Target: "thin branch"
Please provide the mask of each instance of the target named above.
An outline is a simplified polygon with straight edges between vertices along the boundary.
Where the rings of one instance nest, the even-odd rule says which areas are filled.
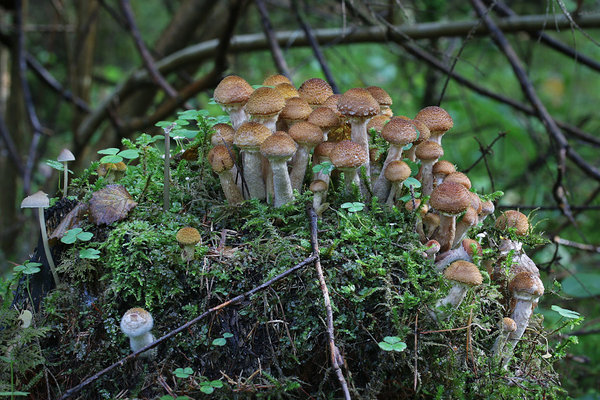
[[[141,354],[157,346],[163,342],[186,330],[209,315],[224,308],[241,303],[255,294],[268,288],[275,283],[308,265],[316,261],[318,257],[313,254],[299,263],[260,285],[242,294],[211,308],[193,319],[166,334],[148,345],[137,351],[132,353],[99,372],[88,378],[76,386],[68,390],[61,396],[59,400],[66,399],[78,393],[87,386],[114,369],[121,366],[135,358]]]
[[[331,87],[334,93],[339,93],[339,89],[337,85],[318,42],[315,37],[309,24],[304,19],[301,14],[296,0],[292,0],[291,3],[294,14],[308,41],[309,42],[315,56],[320,65],[324,75],[327,81]]]
[[[486,155],[491,154],[491,153],[492,148],[498,140],[502,139],[506,136],[507,132],[499,132],[498,134],[492,141],[489,145],[484,148],[482,147],[480,142],[480,150],[481,154],[479,158],[473,162],[470,166],[462,171],[463,173],[468,174],[470,170],[474,168]]]
[[[555,236],[553,239],[554,242],[561,245],[574,248],[585,251],[597,253],[600,253],[600,246],[597,246],[588,244],[584,244],[565,239],[558,237],[560,236]]]
[[[574,59],[576,62],[586,66],[596,71],[600,72],[600,62],[597,61],[581,53],[564,43],[541,31],[537,31],[533,32],[528,32],[529,36],[538,38],[540,42],[545,44],[549,47],[558,51]],[[514,17],[518,15],[506,4],[500,1],[493,1],[493,6],[492,10],[502,17]],[[492,1],[488,0],[491,6]]]
[[[314,264],[316,269],[320,285],[322,292],[327,315],[327,328],[330,350],[330,359],[343,391],[346,400],[351,399],[347,383],[345,379],[341,368],[345,363],[338,348],[335,343],[335,339],[332,308],[328,290],[321,265],[319,254],[319,248],[317,234],[318,230],[317,225],[318,216],[310,204],[307,204],[306,210],[309,218],[310,226],[311,242],[313,253],[315,260]]]
[[[261,23],[263,27],[263,30],[268,40],[272,57],[279,73],[291,78],[291,75],[280,46],[277,40],[276,35],[273,31],[273,28],[269,18],[268,12],[262,0],[255,0],[255,3],[259,12]]]
[[[152,56],[143,41],[140,33],[137,27],[131,6],[128,0],[120,0],[121,9],[125,17],[127,27],[134,40],[135,45],[142,58],[147,71],[155,83],[165,91],[169,97],[173,98],[177,97],[177,92],[166,80],[159,71],[156,66]]]
[[[528,210],[551,211],[557,211],[561,210],[560,206],[550,206],[530,205],[513,204],[509,205],[499,205],[495,207],[498,209],[519,209]],[[583,211],[600,211],[600,206],[598,205],[588,206],[590,205],[573,206],[572,204],[571,209],[576,212]]]
[[[24,176],[24,172],[23,163],[20,156],[18,152],[15,144],[6,125],[2,114],[0,114],[0,136],[1,136],[8,154],[20,176]]]
[[[402,45],[415,56],[429,63],[435,63],[434,67],[444,72],[448,69],[439,63],[437,59],[420,49],[420,55],[405,42],[405,37],[416,39],[447,36],[462,36],[468,33],[479,21],[461,21],[446,23],[427,23],[408,26],[396,26],[392,32],[401,32],[402,36],[392,35],[391,39]],[[123,101],[139,87],[147,83],[149,79],[147,71],[139,70],[132,73],[88,116],[84,120],[78,129],[77,135],[80,142],[84,138],[91,136],[107,116],[107,109],[113,105]],[[190,65],[198,65],[214,57],[219,49],[219,39],[212,39],[177,51],[156,62],[156,66],[161,73],[165,75]],[[320,43],[333,42],[341,44],[360,43],[380,43],[388,41],[390,31],[384,27],[352,28],[317,29],[313,31],[315,37]],[[557,28],[570,26],[565,17],[559,16],[554,19],[552,15],[535,15],[501,19],[497,24],[506,32],[536,31],[544,28],[551,20]],[[269,49],[269,43],[264,33],[233,36],[228,53],[233,54]],[[455,81],[483,95],[504,103],[529,115],[534,115],[533,109],[509,98],[501,96],[478,86],[453,72],[452,76]],[[307,38],[296,31],[277,32],[276,37],[278,44],[296,47],[309,45]],[[581,16],[578,20],[580,27],[600,28],[600,13]],[[581,130],[575,127],[559,122],[560,126],[571,133]],[[487,32],[483,27],[475,31],[475,35],[483,35]]]

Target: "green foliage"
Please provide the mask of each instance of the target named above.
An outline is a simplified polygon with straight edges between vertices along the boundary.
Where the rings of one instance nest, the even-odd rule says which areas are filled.
[[[393,351],[400,352],[406,349],[407,346],[406,343],[402,342],[400,338],[395,336],[387,336],[383,338],[383,341],[378,343],[380,348],[385,351]]]

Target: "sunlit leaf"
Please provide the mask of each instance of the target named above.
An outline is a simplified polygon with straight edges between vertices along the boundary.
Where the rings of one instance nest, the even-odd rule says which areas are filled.
[[[576,319],[580,317],[580,315],[578,312],[562,308],[556,305],[552,305],[551,308],[552,310],[557,312],[558,313],[562,316],[569,319]]]
[[[90,220],[97,225],[105,224],[109,224],[126,218],[130,210],[134,208],[137,204],[125,188],[121,185],[109,185],[104,188],[94,193],[90,201]]]
[[[115,155],[120,152],[118,148],[107,148],[98,151],[98,154],[111,155]]]

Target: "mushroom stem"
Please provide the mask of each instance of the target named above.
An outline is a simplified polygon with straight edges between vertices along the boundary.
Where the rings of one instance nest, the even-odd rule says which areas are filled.
[[[45,220],[44,213],[44,209],[40,207],[38,210],[39,220],[42,238],[45,254],[52,274],[55,282],[55,285],[58,286],[60,282],[59,279],[52,256],[49,246]]]
[[[266,198],[266,190],[264,181],[262,175],[262,162],[260,153],[257,151],[249,151],[245,150],[241,153],[244,154],[243,160],[244,166],[244,178],[248,186],[250,198],[257,198],[261,200]]]
[[[533,311],[533,301],[529,298],[513,298],[516,302],[511,317],[515,322],[516,326],[516,330],[510,333],[503,352],[502,353],[503,359],[502,364],[505,369],[507,367],[515,347],[523,335],[528,325],[530,317]]]
[[[367,179],[368,177],[370,180],[370,171],[369,148],[369,144],[367,130],[367,126],[369,119],[363,119],[354,118],[350,119],[351,127],[351,140],[356,143],[361,145],[367,153],[367,161],[363,164],[366,168]]]
[[[293,161],[292,168],[289,176],[291,181],[292,189],[300,191],[302,187],[303,182],[310,155],[308,146],[303,145],[299,145]]]
[[[455,283],[450,290],[447,295],[447,296],[439,300],[436,304],[436,308],[440,308],[448,304],[452,305],[453,307],[457,307],[461,303],[465,296],[468,288],[465,284]]]
[[[378,177],[373,186],[373,194],[378,197],[381,201],[388,196],[391,187],[391,183],[386,179],[382,172]],[[396,146],[392,144],[388,149],[388,153],[381,170],[384,171],[391,162],[397,160],[401,160],[403,151],[401,146]]]
[[[232,126],[234,130],[237,130],[239,127],[241,125],[248,120],[247,115],[243,106],[238,104],[237,106],[223,107],[223,108],[229,115]]]
[[[441,253],[449,250],[455,236],[456,224],[456,217],[440,213],[440,224],[438,230],[436,239],[440,243],[441,247]]]
[[[352,185],[354,184],[358,187],[360,188],[360,178],[358,174],[357,168],[345,168],[341,169],[344,174],[344,178],[346,190],[350,193],[352,192]]]
[[[227,202],[231,205],[235,205],[240,204],[243,200],[242,195],[238,187],[235,183],[233,175],[231,170],[226,170],[217,174],[219,177],[221,186],[226,198]]]
[[[149,332],[144,333],[138,336],[130,336],[130,347],[133,353],[147,346],[155,341],[153,334]],[[154,355],[155,349],[141,353],[140,357],[148,358],[152,358]]]
[[[273,182],[275,198],[274,199],[274,206],[279,207],[294,200],[292,187],[287,167],[287,162],[284,160],[275,160],[271,159],[270,162],[273,175]]]
[[[68,184],[68,172],[67,161],[64,161],[62,162],[63,166],[63,198],[66,198],[67,196]]]

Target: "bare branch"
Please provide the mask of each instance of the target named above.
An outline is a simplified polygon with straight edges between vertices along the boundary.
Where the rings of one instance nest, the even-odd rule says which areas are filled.
[[[255,3],[260,14],[261,23],[265,34],[267,38],[273,59],[279,73],[291,78],[290,72],[278,42],[269,18],[268,12],[262,0],[255,0]]]
[[[565,239],[558,237],[560,236],[555,236],[553,239],[554,242],[560,245],[566,246],[590,252],[599,253],[600,253],[600,246],[585,244],[580,243]]]
[[[9,156],[13,162],[15,168],[19,173],[22,177],[24,174],[23,164],[19,154],[6,125],[2,114],[0,114],[0,135],[6,147],[7,152]]]

